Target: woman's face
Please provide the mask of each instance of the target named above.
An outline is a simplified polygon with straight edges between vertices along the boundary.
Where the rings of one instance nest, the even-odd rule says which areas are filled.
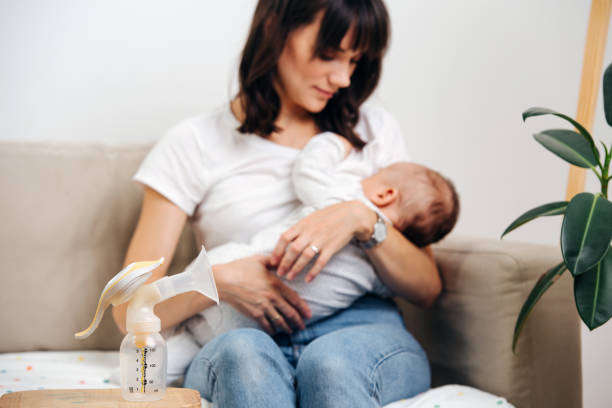
[[[350,49],[354,29],[350,27],[340,44],[340,49],[326,51],[322,56],[312,58],[323,15],[321,11],[314,22],[308,25],[300,27],[289,34],[283,51],[280,56],[277,64],[278,80],[275,86],[280,97],[283,109],[294,112],[304,111],[315,113],[322,111],[328,102],[340,88],[349,87],[351,76],[356,66],[360,53]]]

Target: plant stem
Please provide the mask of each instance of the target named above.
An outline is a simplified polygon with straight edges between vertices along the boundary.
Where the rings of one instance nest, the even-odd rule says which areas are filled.
[[[608,186],[609,182],[612,177],[608,177],[608,173],[610,168],[610,162],[612,158],[612,148],[607,150],[604,144],[604,148],[606,155],[604,162],[604,166],[602,169],[602,173],[600,178],[601,186],[601,191],[604,197],[608,200]]]

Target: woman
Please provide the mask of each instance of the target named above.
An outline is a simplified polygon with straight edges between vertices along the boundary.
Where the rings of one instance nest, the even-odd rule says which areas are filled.
[[[359,150],[366,142],[380,144],[380,166],[407,159],[399,127],[385,111],[360,107],[377,85],[388,37],[388,16],[382,0],[259,0],[240,65],[240,92],[232,102],[213,112],[183,121],[168,132],[149,154],[134,178],[146,186],[140,218],[124,262],[162,257],[171,260],[186,219],[192,223],[199,239],[210,248],[229,241],[247,242],[258,229],[278,222],[298,205],[290,181],[291,166],[297,152],[315,135],[326,130],[340,134]],[[353,239],[374,245],[366,251],[382,282],[396,294],[422,306],[430,306],[441,291],[441,283],[430,248],[418,249],[389,225],[386,238],[374,235],[377,214],[358,201],[334,205],[310,214],[283,234],[271,257],[255,256],[213,267],[220,298],[260,323],[265,331],[238,328],[205,344],[186,372],[185,386],[199,390],[202,396],[220,407],[375,407],[425,391],[430,385],[429,367],[423,350],[405,329],[394,303],[368,294],[354,303],[350,308],[305,327],[304,322],[309,316],[308,305],[268,268],[276,267],[279,276],[297,273],[316,256],[310,274],[313,279],[330,258]],[[211,301],[190,291],[156,306],[163,327],[171,327],[211,305]],[[113,308],[113,315],[120,329],[125,332],[125,304]],[[160,266],[151,279],[160,279],[167,271]]]

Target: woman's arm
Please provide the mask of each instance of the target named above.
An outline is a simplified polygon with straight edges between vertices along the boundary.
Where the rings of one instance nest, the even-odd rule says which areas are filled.
[[[377,218],[376,213],[359,201],[349,201],[330,206],[314,212],[301,220],[282,235],[272,254],[271,264],[279,266],[277,271],[280,276],[287,275],[288,280],[294,278],[316,256],[318,257],[304,279],[308,282],[315,278],[333,255],[350,242],[353,237],[362,240],[370,239]],[[430,248],[419,249],[410,242],[392,226],[388,226],[388,232],[386,240],[376,247],[366,250],[381,280],[394,293],[416,304],[427,307],[433,303],[441,291],[441,281]],[[320,250],[317,256],[312,249],[312,244]]]
[[[246,315],[259,322],[264,329],[271,333],[277,328],[287,332],[292,332],[290,326],[304,328],[303,318],[311,317],[307,303],[299,297],[296,292],[284,285],[281,280],[267,269],[267,259],[259,255],[220,265],[213,265],[213,272],[220,299],[226,301]],[[124,265],[137,261],[155,259],[163,256],[167,261],[154,271],[148,282],[156,281],[166,275],[187,217],[183,211],[170,201],[149,187],[145,187],[144,199],[140,216],[125,258]],[[186,292],[155,305],[155,314],[161,319],[162,329],[171,327],[214,304],[212,300],[196,292]],[[113,307],[112,312],[115,322],[123,334],[127,331],[125,326],[127,303]]]
[[[183,211],[170,201],[149,187],[145,187],[144,197],[140,216],[129,246],[124,262],[124,266],[137,261],[157,259],[163,256],[166,262],[154,270],[147,282],[155,281],[165,276],[172,259],[187,217]],[[215,302],[195,292],[187,292],[155,305],[155,313],[161,320],[163,328],[171,327]],[[112,313],[115,322],[122,333],[126,332],[126,321],[127,303],[113,307]]]
[[[380,279],[394,294],[402,297],[422,307],[431,307],[442,290],[442,282],[430,247],[418,248],[408,240],[397,230],[391,225],[387,224],[387,237],[382,243],[370,249],[365,250],[373,265]],[[367,240],[372,233],[361,236],[361,240]]]

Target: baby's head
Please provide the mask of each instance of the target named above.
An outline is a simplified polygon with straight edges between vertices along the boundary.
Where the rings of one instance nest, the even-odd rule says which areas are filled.
[[[452,182],[434,171],[424,166],[413,163],[399,162],[384,168],[374,175],[362,180],[363,191],[367,198],[375,204],[392,223],[395,228],[402,232],[404,236],[417,246],[421,247],[431,244],[440,240],[452,230],[458,217],[459,207],[459,199]]]

